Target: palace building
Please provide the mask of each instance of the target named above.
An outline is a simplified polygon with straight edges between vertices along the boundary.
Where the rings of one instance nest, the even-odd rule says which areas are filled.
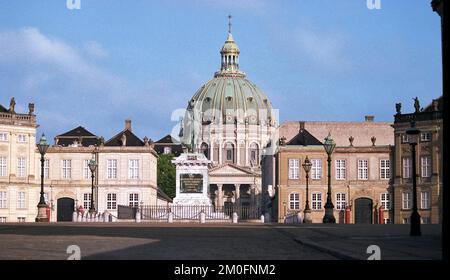
[[[202,85],[189,101],[185,116],[182,122],[180,134],[182,144],[189,147],[192,152],[201,152],[213,163],[209,171],[209,192],[212,203],[220,202],[221,206],[239,201],[241,205],[252,205],[259,204],[261,196],[261,173],[260,160],[263,149],[269,142],[272,134],[277,126],[277,117],[274,113],[269,98],[252,82],[246,78],[246,74],[240,70],[240,50],[232,35],[230,26],[227,38],[220,52],[220,68],[211,80]]]

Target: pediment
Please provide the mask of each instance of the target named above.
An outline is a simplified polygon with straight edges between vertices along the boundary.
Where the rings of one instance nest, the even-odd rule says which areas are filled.
[[[256,173],[251,171],[252,170],[247,170],[244,168],[239,167],[231,164],[226,164],[214,167],[209,170],[209,175],[212,176],[253,176],[257,175]]]

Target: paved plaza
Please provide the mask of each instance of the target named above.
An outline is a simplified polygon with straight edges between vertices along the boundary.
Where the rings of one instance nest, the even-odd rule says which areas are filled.
[[[234,260],[246,260],[250,259],[261,260],[307,260],[366,259],[372,255],[367,253],[367,249],[371,244],[380,247],[380,259],[415,259],[420,260],[441,259],[441,225],[422,225],[423,237],[409,237],[409,225],[331,225],[319,224],[315,225],[259,224],[196,224],[117,223],[113,224],[70,223],[30,224],[0,224],[0,259],[68,259],[67,249],[71,244],[80,247],[81,259],[114,259],[213,260],[217,259]]]

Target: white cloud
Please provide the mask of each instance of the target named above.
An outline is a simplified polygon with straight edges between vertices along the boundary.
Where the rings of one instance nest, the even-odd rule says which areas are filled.
[[[88,55],[94,58],[104,58],[108,56],[108,52],[103,48],[101,44],[95,41],[89,41],[84,44],[84,49]]]

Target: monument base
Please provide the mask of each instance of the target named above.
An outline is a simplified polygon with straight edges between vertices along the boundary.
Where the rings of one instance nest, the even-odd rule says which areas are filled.
[[[212,204],[209,198],[202,198],[184,197],[175,197],[173,200],[173,205],[193,205],[208,206],[212,206]]]

